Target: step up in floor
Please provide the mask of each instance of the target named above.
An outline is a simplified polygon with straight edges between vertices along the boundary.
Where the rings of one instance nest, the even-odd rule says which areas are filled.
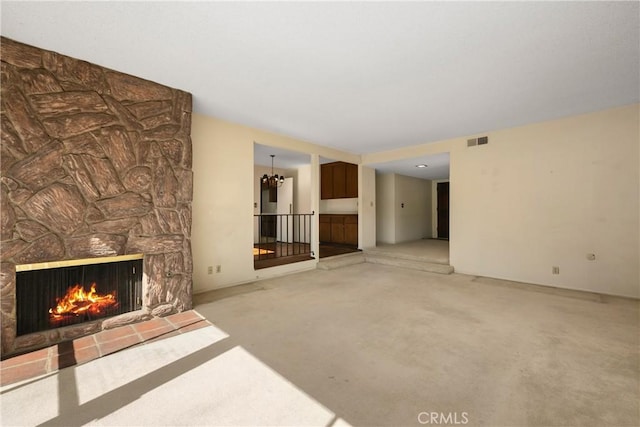
[[[393,255],[394,256],[377,253],[365,253],[366,262],[392,266],[436,273],[443,274],[450,274],[454,272],[454,268],[447,264],[436,263],[427,261],[412,257],[404,257]]]
[[[392,250],[388,250],[383,247],[368,248],[364,251],[367,256],[381,256],[392,258],[397,258],[410,260],[424,262],[428,262],[436,264],[449,264],[448,253],[446,256],[441,254],[434,254],[433,256],[421,254],[416,254],[404,252],[400,252]]]
[[[426,261],[417,257],[407,256],[392,254],[394,255],[368,252],[359,252],[357,253],[345,254],[321,259],[318,263],[317,268],[323,270],[330,270],[366,262],[424,271],[442,274],[450,274],[454,272],[454,268],[447,264],[437,263]]]
[[[321,259],[317,264],[317,268],[323,270],[331,270],[351,265],[359,264],[365,262],[365,258],[363,252],[359,252],[355,253],[351,253],[342,255],[339,255]]]

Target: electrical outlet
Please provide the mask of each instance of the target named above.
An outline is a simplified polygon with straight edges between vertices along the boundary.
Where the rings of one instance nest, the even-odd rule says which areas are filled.
[[[216,273],[220,273],[221,271],[221,265],[217,265],[216,268]]]
[[[207,268],[208,274],[213,274],[213,266],[208,266],[208,270]]]
[[[560,271],[558,266],[553,266],[552,269],[552,274],[556,275],[560,274]]]

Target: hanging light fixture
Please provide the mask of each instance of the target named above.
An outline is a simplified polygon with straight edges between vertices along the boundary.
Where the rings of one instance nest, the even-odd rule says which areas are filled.
[[[281,186],[284,182],[285,178],[284,176],[279,176],[278,174],[274,174],[274,161],[275,155],[271,154],[270,156],[272,161],[271,171],[271,175],[264,174],[262,178],[262,183],[269,188],[273,188]]]

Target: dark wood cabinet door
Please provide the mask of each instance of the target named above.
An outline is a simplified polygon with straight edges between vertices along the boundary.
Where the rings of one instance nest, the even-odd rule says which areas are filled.
[[[357,215],[346,215],[344,219],[345,244],[352,245],[357,247],[358,243],[358,219]]]
[[[320,169],[321,193],[321,199],[358,198],[358,165],[342,162],[334,162],[321,165]]]
[[[334,198],[333,187],[333,181],[334,183],[333,174],[333,164],[330,163],[321,165],[320,169],[321,191],[321,199],[330,199]]]
[[[341,244],[345,243],[344,217],[345,216],[339,215],[332,215],[331,218],[331,242]]]
[[[346,198],[358,198],[358,165],[347,163],[346,166]]]
[[[323,215],[321,214],[319,218],[319,238],[320,242],[327,243],[331,242],[331,215]]]
[[[319,219],[319,242],[326,243],[345,244],[357,247],[358,243],[358,215],[353,215],[320,214]]]
[[[343,198],[347,197],[346,194],[346,164],[341,162],[337,162],[333,164],[333,198]]]

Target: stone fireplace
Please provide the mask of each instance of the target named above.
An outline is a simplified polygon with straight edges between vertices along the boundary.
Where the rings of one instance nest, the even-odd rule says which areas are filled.
[[[0,309],[2,324],[1,353],[4,357],[72,339],[108,328],[190,309],[192,304],[191,207],[192,196],[191,94],[53,52],[26,45],[3,37],[1,41],[1,89],[0,216]],[[134,255],[139,256],[143,268],[140,303],[133,311],[101,319],[17,335],[16,276],[28,264],[69,262],[76,260]]]

